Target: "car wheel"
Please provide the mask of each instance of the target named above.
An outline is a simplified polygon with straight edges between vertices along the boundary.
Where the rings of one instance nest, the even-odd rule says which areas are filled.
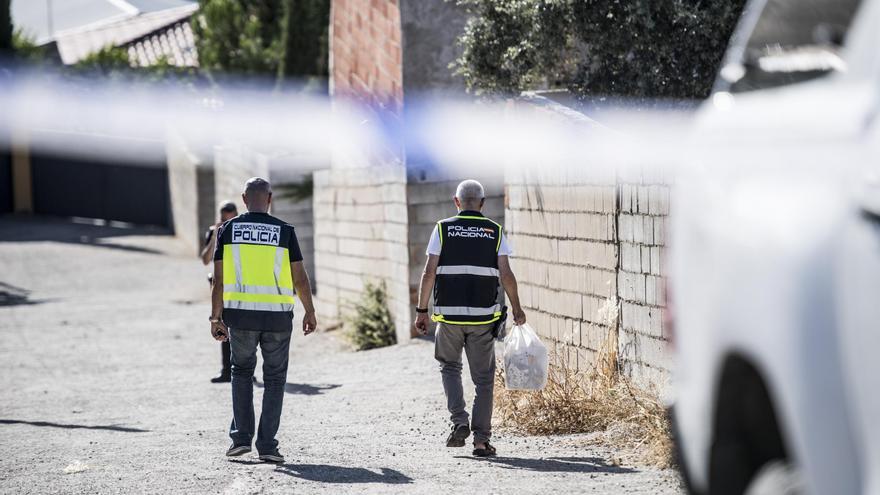
[[[770,462],[762,467],[750,483],[744,495],[801,495],[805,492],[803,480],[799,469],[785,461],[778,460]]]

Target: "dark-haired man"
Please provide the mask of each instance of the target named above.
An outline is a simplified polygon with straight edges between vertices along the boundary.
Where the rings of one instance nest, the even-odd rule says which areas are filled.
[[[203,247],[200,255],[204,265],[208,265],[212,260],[216,244],[216,234],[222,224],[238,215],[236,204],[231,201],[222,201],[219,206],[219,222],[209,227],[205,234]],[[222,367],[220,373],[211,379],[211,383],[227,383],[231,381],[230,350],[228,340],[221,343],[221,355]],[[208,273],[208,279],[210,285],[212,283],[213,273]]]

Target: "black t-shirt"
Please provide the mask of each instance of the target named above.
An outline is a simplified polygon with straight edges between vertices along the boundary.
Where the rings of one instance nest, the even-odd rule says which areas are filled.
[[[214,233],[214,227],[212,226],[207,229],[205,234],[204,241],[204,246],[208,246],[210,243]]]
[[[233,229],[228,226],[238,223],[255,223],[276,225],[281,227],[277,245],[288,249],[289,262],[303,261],[303,257],[296,236],[294,227],[287,223],[266,213],[246,212],[224,223],[217,234],[217,241],[213,257],[215,261],[223,261],[223,246],[232,243]],[[292,331],[292,312],[259,311],[224,308],[223,313],[223,320],[230,328],[244,330],[267,331]],[[253,243],[263,243],[258,238]]]

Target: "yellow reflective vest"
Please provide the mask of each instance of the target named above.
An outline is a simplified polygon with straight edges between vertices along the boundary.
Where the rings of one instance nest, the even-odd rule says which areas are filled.
[[[223,259],[223,320],[229,327],[250,330],[282,331],[291,329],[291,322],[295,299],[290,263],[302,259],[293,227],[278,219],[267,214],[247,212],[225,223],[218,237],[218,251],[214,257]]]

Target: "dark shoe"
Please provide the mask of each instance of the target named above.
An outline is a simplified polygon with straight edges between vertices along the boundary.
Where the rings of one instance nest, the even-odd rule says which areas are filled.
[[[211,379],[211,383],[227,383],[231,382],[231,374],[228,370],[224,370],[218,375]]]
[[[446,444],[447,447],[464,447],[465,441],[470,435],[471,432],[469,426],[465,424],[454,425],[447,439]]]
[[[248,445],[238,445],[232,444],[226,453],[226,456],[232,457],[236,457],[251,452],[252,448]]]
[[[472,453],[475,457],[493,457],[497,455],[494,446],[490,445],[488,441],[485,444],[485,448],[475,448]]]
[[[259,454],[259,459],[265,462],[271,463],[275,463],[279,464],[284,463],[285,459],[276,448],[275,450],[265,453]]]

